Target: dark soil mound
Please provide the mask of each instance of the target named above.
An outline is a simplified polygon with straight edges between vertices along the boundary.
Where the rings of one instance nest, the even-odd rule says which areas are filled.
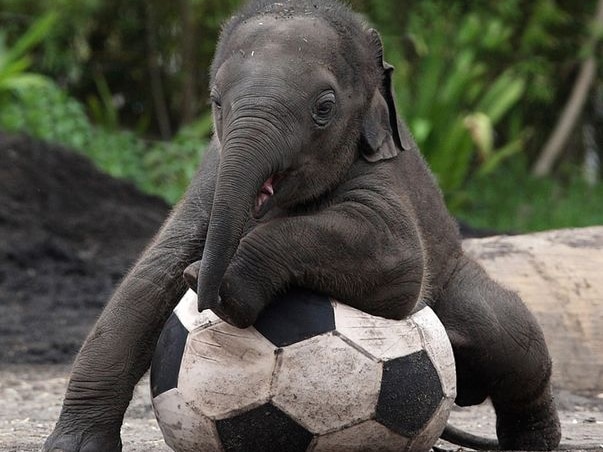
[[[158,228],[168,212],[168,207],[162,200],[141,193],[130,183],[112,178],[100,172],[84,157],[63,148],[26,137],[0,134],[0,362],[20,363],[63,362],[73,358],[114,287]]]

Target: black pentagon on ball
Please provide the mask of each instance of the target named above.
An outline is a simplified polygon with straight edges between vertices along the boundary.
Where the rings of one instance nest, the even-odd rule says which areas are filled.
[[[420,432],[432,418],[441,403],[444,396],[438,373],[426,352],[422,350],[411,354],[385,362],[383,366],[383,375],[376,412],[376,419],[391,430],[405,437],[410,437]]]
[[[299,288],[293,288],[285,294],[275,299],[262,313],[254,325],[256,329],[277,347],[283,347],[331,331],[335,330],[335,320],[333,308],[328,296]]]
[[[306,450],[313,438],[312,434],[282,411],[269,402],[256,408],[233,417],[216,421],[216,427],[224,448],[226,452],[300,452]]]
[[[177,387],[179,372],[183,354],[189,332],[182,324],[176,314],[172,313],[165,324],[160,336],[153,356],[150,374],[150,379],[152,396],[155,397],[169,390]]]

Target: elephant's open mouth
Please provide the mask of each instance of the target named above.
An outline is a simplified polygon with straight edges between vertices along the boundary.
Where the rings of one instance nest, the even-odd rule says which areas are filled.
[[[271,208],[272,204],[271,200],[275,193],[278,183],[283,179],[284,175],[280,174],[273,174],[263,183],[256,197],[254,209],[254,215],[257,219],[261,217]]]

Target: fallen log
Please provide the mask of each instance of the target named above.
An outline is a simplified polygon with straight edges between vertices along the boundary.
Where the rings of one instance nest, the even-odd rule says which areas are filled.
[[[469,239],[464,241],[465,251],[479,262],[495,280],[518,293],[541,324],[554,362],[553,381],[557,388],[578,392],[593,393],[603,391],[603,226],[561,230],[516,236],[498,236],[481,239]]]

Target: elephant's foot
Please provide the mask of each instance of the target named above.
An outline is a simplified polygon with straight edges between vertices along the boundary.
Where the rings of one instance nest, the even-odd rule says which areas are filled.
[[[234,271],[231,265],[223,278],[218,299],[212,303],[207,303],[201,297],[198,304],[199,310],[210,309],[219,317],[226,322],[238,328],[246,328],[254,324],[262,309],[267,304],[264,300],[270,298],[263,291],[257,278],[251,277],[243,278],[243,272]],[[201,261],[197,261],[186,268],[183,275],[186,282],[191,289],[197,292],[198,276]]]
[[[64,431],[60,424],[57,424],[55,430],[47,439],[42,449],[42,452],[122,452],[122,445],[119,430],[115,431],[96,431],[92,428],[89,429],[85,428],[81,429],[79,433],[69,433]]]
[[[77,364],[74,368],[62,411],[53,431],[46,440],[40,452],[122,452],[122,444],[120,436],[123,415],[119,407],[107,407],[103,402],[88,400],[87,404],[83,402],[85,392],[81,390],[83,386],[80,380],[74,379],[74,375],[78,372]],[[113,403],[117,406],[117,398],[115,393],[110,396]],[[77,399],[79,403],[74,409],[73,403]]]
[[[557,411],[551,398],[550,400],[536,408],[515,411],[511,412],[497,411],[497,435],[499,440],[500,448],[504,450],[553,450],[558,446],[561,438],[561,429]]]

